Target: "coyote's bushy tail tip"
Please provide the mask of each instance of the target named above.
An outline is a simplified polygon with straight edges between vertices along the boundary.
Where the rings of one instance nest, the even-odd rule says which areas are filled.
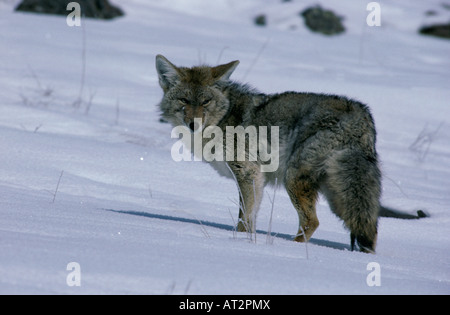
[[[430,217],[428,213],[423,210],[418,210],[417,209],[416,214],[412,214],[389,208],[381,206],[379,216],[382,217],[386,217],[404,219],[418,219]]]

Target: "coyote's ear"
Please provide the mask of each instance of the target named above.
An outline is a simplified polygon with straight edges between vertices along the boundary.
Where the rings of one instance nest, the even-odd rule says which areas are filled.
[[[159,79],[159,83],[162,89],[165,91],[180,81],[180,77],[178,68],[174,65],[162,55],[156,55],[156,69],[158,73]]]
[[[238,60],[232,62],[214,67],[211,69],[214,80],[219,81],[227,81],[236,68],[238,66],[239,62]]]

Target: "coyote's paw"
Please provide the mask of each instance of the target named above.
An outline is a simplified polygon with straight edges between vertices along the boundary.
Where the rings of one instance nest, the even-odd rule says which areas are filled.
[[[314,232],[317,228],[319,224],[319,222],[317,221],[313,221],[309,223],[311,224],[300,228],[297,234],[294,239],[294,241],[299,242],[304,242],[308,241]]]
[[[251,232],[252,230],[249,225],[249,223],[244,221],[240,219],[237,225],[236,231],[237,230],[239,232]]]

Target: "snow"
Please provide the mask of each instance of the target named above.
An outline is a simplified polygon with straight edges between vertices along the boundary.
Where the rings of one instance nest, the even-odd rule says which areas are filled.
[[[333,9],[345,17],[346,33],[332,38],[310,33],[297,14],[310,4],[294,0],[286,3],[276,0],[160,1],[128,0],[120,3],[127,16],[110,22],[85,20],[82,27],[68,27],[64,17],[18,13],[12,11],[15,1],[0,1],[0,146],[0,294],[450,294],[450,288],[450,58],[450,43],[445,40],[417,35],[420,25],[436,21],[447,21],[450,15],[440,1],[382,1],[381,27],[366,26],[366,3],[350,1],[321,1],[323,7]],[[419,220],[380,219],[377,255],[349,251],[349,233],[331,212],[325,200],[320,198],[317,208],[320,226],[309,243],[301,244],[290,241],[297,230],[297,214],[283,189],[276,192],[272,222],[270,226],[272,188],[268,187],[258,218],[256,236],[233,232],[237,214],[237,191],[234,182],[221,177],[209,166],[200,162],[174,162],[171,157],[171,126],[160,123],[157,105],[162,95],[154,68],[154,57],[161,53],[177,65],[242,61],[232,77],[250,84],[267,93],[291,90],[343,94],[359,100],[371,106],[378,130],[378,147],[384,175],[382,204],[410,212],[424,208],[432,217]],[[80,264],[81,286],[68,286],[69,262]],[[369,286],[366,281],[372,271],[366,268],[371,261],[380,265],[380,286]],[[255,27],[251,19],[261,12],[268,15],[268,27]],[[427,17],[424,12],[433,9],[439,14]],[[82,84],[83,53],[86,73]],[[82,103],[77,105],[81,90]]]

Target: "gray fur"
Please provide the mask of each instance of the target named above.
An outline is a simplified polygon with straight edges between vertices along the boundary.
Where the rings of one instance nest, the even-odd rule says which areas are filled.
[[[269,183],[283,183],[299,216],[299,230],[295,240],[304,241],[309,239],[319,224],[316,214],[315,205],[319,191],[325,195],[333,212],[343,220],[345,226],[350,230],[352,243],[357,242],[361,251],[375,252],[378,219],[380,207],[381,177],[375,145],[376,133],[373,119],[367,106],[357,101],[340,96],[309,93],[286,92],[279,94],[267,95],[228,79],[238,62],[212,68],[205,66],[190,68],[175,67],[165,57],[158,55],[156,65],[164,95],[160,105],[162,116],[175,126],[183,124],[189,125],[195,117],[201,117],[205,122],[205,126],[218,126],[225,132],[226,126],[279,126],[280,158],[278,171],[271,173],[262,173],[259,167],[260,161],[235,161],[210,163],[222,174],[227,173],[222,164],[226,162],[240,188],[240,216],[238,231],[255,231],[255,219],[263,194],[264,186]],[[210,99],[208,106],[201,105]]]

